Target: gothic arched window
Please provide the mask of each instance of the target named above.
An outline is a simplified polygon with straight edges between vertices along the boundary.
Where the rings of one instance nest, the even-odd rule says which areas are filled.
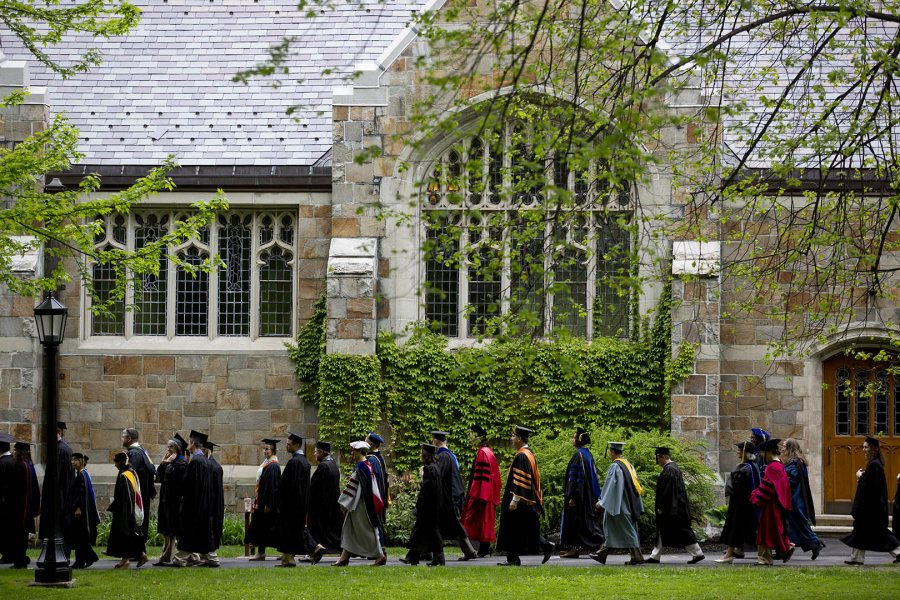
[[[632,251],[630,225],[633,208],[629,192],[611,191],[602,182],[603,166],[595,161],[577,171],[565,157],[541,158],[519,125],[510,125],[499,135],[472,136],[456,143],[436,158],[423,184],[425,317],[437,331],[454,338],[493,337],[499,328],[512,327],[516,333],[542,337],[560,333],[583,337],[628,335],[631,299]]]

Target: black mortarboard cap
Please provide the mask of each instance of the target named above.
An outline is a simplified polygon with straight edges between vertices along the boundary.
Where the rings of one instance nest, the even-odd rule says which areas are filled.
[[[182,452],[186,451],[189,444],[177,431],[173,436],[172,440],[176,442],[179,446]]]
[[[297,433],[291,432],[289,430],[287,438],[291,440],[297,442],[298,444],[302,444],[303,442],[303,437]]]
[[[446,441],[448,436],[448,432],[442,431],[432,431],[431,434],[432,438],[439,441]]]
[[[127,464],[128,455],[124,452],[119,452],[114,455],[114,462],[126,462]]]
[[[655,450],[655,455],[658,456],[662,455],[671,456],[671,452],[670,448],[662,446],[661,447],[657,447]]]
[[[368,438],[380,445],[384,444],[384,440],[382,436],[380,436],[377,432],[371,431],[367,433]]]
[[[276,445],[282,440],[266,438],[261,440],[262,443],[270,445],[274,448],[278,446]]]
[[[316,444],[316,448],[317,448],[325,452],[330,452],[332,451],[332,447],[330,442],[324,441],[317,441]]]
[[[434,455],[436,453],[437,449],[435,445],[427,443],[423,443],[422,442],[421,447],[426,453]]]
[[[65,422],[63,421],[58,421],[57,425],[57,429],[60,430],[67,430],[67,427]]]
[[[514,428],[515,435],[522,439],[527,441],[533,432],[529,429],[521,426],[516,425]]]
[[[32,444],[28,442],[16,441],[14,444],[14,448],[19,451],[23,452],[30,451],[30,447]]]
[[[865,439],[866,443],[870,446],[876,447],[880,447],[880,444],[878,439],[874,437],[868,436],[867,435]]]
[[[207,440],[202,443],[203,447],[211,451],[216,447],[218,447],[218,444],[216,444]]]
[[[191,430],[188,438],[196,440],[202,443],[208,440],[208,435],[195,430]]]
[[[72,458],[75,459],[84,459],[84,454],[83,454],[79,452],[75,452],[72,454]]]
[[[2,443],[11,444],[15,442],[15,438],[12,435],[4,433],[0,433],[0,443]]]
[[[777,438],[773,438],[768,440],[762,445],[762,449],[767,452],[777,452],[779,444],[780,444],[781,440]]]
[[[487,433],[485,429],[481,426],[477,424],[473,424],[470,429],[474,433],[479,436],[483,437],[487,436]]]

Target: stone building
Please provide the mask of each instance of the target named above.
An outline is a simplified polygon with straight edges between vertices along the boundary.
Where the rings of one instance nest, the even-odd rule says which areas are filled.
[[[412,227],[378,219],[377,206],[401,205],[419,194],[433,164],[453,162],[454,146],[487,153],[468,128],[475,116],[462,114],[455,133],[412,145],[412,105],[430,92],[416,65],[431,49],[407,23],[414,10],[439,10],[443,3],[363,3],[304,19],[287,0],[184,0],[177,2],[142,1],[143,21],[133,34],[104,46],[104,64],[67,82],[41,71],[2,37],[7,60],[0,67],[0,85],[31,87],[31,103],[3,114],[3,139],[9,143],[45,121],[48,113],[66,113],[81,130],[83,161],[60,179],[69,186],[85,173],[100,172],[105,190],[113,191],[173,153],[182,165],[173,174],[178,191],[158,195],[130,216],[111,220],[99,246],[139,248],[197,200],[222,187],[230,201],[230,210],[210,229],[175,251],[192,262],[218,252],[228,269],[194,280],[173,267],[142,283],[138,309],[94,318],[76,281],[60,294],[70,311],[68,338],[61,352],[61,417],[70,424],[69,443],[91,456],[98,472],[118,447],[121,428],[135,425],[155,458],[173,430],[204,429],[217,444],[235,500],[250,493],[261,437],[283,436],[288,428],[316,438],[316,411],[299,400],[284,342],[292,340],[323,290],[328,298],[327,351],[354,354],[373,353],[378,330],[402,333],[408,324],[424,319],[440,319],[453,346],[472,343],[479,308],[489,297],[506,303],[506,281],[474,281],[463,271],[446,272],[421,256],[429,209],[448,209],[439,189],[432,203],[416,202]],[[750,426],[764,427],[777,437],[797,436],[809,452],[814,499],[829,512],[845,510],[863,436],[883,425],[892,470],[900,470],[900,409],[893,378],[871,365],[846,363],[841,351],[851,344],[875,347],[885,344],[889,328],[868,314],[805,359],[767,364],[763,357],[777,325],[765,317],[722,318],[730,289],[719,274],[718,263],[729,258],[727,244],[685,241],[672,244],[673,271],[693,278],[675,283],[674,340],[700,343],[695,371],[672,392],[672,430],[678,436],[709,441],[708,464],[725,474],[734,463],[733,443],[746,439]],[[0,423],[22,439],[39,439],[39,353],[31,328],[32,301],[3,296],[0,319]],[[591,278],[603,265],[590,262],[580,283],[589,315],[574,316],[550,307],[548,320],[587,338],[617,330],[631,318],[626,309],[594,301],[608,292]],[[267,80],[233,84],[230,76],[260,59],[285,35],[294,35],[296,53],[277,89]],[[669,207],[681,203],[666,171],[662,169],[638,191],[643,207]],[[880,378],[890,382],[888,395],[864,405],[841,381]],[[590,225],[603,243],[642,244],[593,216]],[[695,107],[704,91],[697,86],[670,100],[673,112]],[[697,132],[688,127],[663,132],[672,145],[694,144]],[[420,293],[425,282],[447,285],[445,300],[430,300]],[[663,286],[649,285],[639,302],[640,313],[655,305]],[[382,154],[359,163],[353,157],[374,144]],[[78,51],[78,40],[63,44],[62,53]],[[879,307],[884,324],[895,307]],[[42,268],[39,256],[22,270]],[[94,279],[102,285],[105,273],[95,269]],[[491,149],[504,157],[513,149]]]

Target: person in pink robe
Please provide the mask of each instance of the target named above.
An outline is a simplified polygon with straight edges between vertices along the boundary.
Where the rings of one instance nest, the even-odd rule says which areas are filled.
[[[478,557],[489,556],[493,551],[491,545],[495,540],[495,530],[496,508],[500,504],[501,476],[496,458],[488,444],[486,430],[478,425],[472,425],[470,441],[479,445],[469,478],[469,488],[461,518],[464,527],[470,540],[479,542]]]
[[[794,551],[794,546],[790,541],[784,525],[783,512],[791,510],[791,491],[790,482],[783,464],[779,459],[780,439],[770,439],[762,445],[766,455],[767,465],[760,485],[751,493],[751,503],[759,508],[759,521],[756,541],[758,549],[757,564],[771,566],[773,562],[773,550],[777,550],[785,563],[790,559]]]

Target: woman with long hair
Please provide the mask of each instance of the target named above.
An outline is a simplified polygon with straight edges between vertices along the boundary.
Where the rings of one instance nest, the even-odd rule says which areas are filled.
[[[900,562],[900,542],[888,528],[888,516],[887,485],[884,470],[884,461],[878,440],[868,436],[862,446],[867,462],[866,469],[857,471],[857,488],[851,510],[854,520],[852,533],[841,540],[852,549],[850,559],[844,562],[850,565],[864,565],[866,551],[889,552],[894,558],[895,563]]]
[[[788,438],[782,442],[782,458],[790,482],[792,499],[790,512],[786,516],[787,531],[791,542],[800,547],[804,551],[811,551],[811,560],[815,560],[825,545],[813,531],[811,526],[816,524],[815,511],[810,489],[808,474],[808,462],[802,451],[800,444],[796,439]]]

